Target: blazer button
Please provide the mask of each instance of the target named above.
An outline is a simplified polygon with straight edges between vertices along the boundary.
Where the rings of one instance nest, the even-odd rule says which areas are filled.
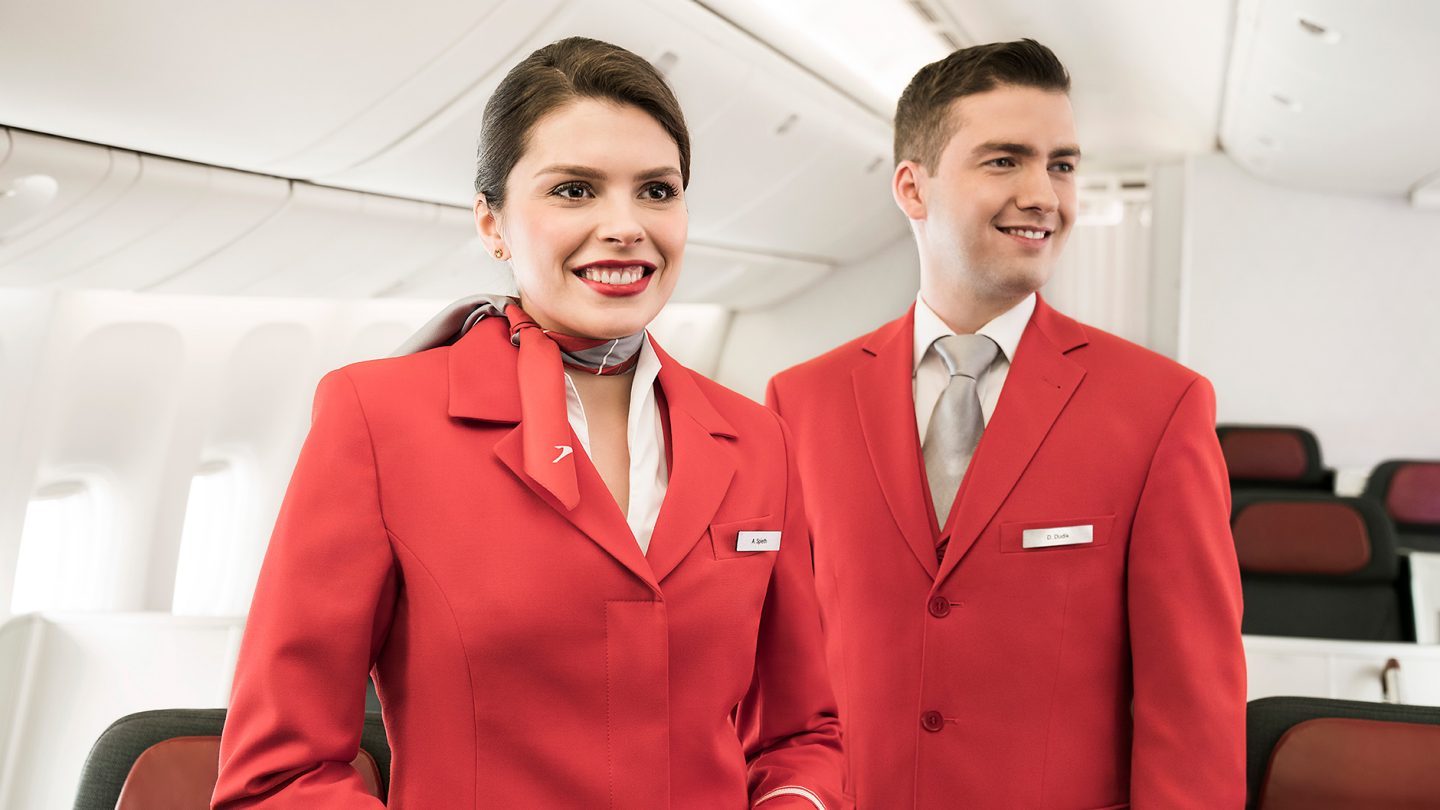
[[[930,614],[937,618],[943,618],[949,615],[951,611],[951,605],[949,600],[942,596],[937,595],[930,599],[928,605]]]
[[[926,731],[933,732],[938,732],[942,730],[944,726],[944,718],[938,711],[926,711],[921,716],[921,725]]]

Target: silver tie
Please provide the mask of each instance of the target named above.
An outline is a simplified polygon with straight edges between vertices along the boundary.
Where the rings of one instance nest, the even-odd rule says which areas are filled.
[[[984,429],[983,413],[977,392],[977,379],[996,358],[1000,347],[990,338],[984,335],[969,334],[945,336],[936,341],[934,347],[951,375],[932,412],[922,447],[926,473],[938,524],[943,530],[963,477]]]

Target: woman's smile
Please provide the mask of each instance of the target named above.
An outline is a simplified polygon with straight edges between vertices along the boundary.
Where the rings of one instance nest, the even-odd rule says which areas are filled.
[[[600,260],[580,266],[571,271],[580,280],[599,294],[615,297],[635,295],[645,290],[656,272],[655,265],[647,261],[621,260]]]

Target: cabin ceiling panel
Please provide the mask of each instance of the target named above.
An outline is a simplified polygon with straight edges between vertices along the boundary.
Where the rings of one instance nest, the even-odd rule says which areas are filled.
[[[7,4],[0,32],[0,75],[25,79],[6,82],[0,93],[0,121],[7,125],[200,162],[257,170],[323,145],[358,123],[372,150],[402,135],[504,56],[503,48],[460,48],[475,32],[483,30],[501,0],[431,0],[413,5],[373,1],[196,3],[185,0],[138,0],[122,3],[51,0],[44,3]],[[387,102],[390,118],[365,117],[381,101]],[[524,3],[537,17],[545,14],[546,2]]]
[[[157,292],[265,296],[286,296],[347,298],[372,296],[434,260],[436,256],[473,237],[454,214],[444,213],[438,205],[297,183],[285,208],[219,252],[178,275],[145,289]]]
[[[57,279],[64,286],[72,288],[140,289],[176,275],[248,233],[282,209],[290,196],[290,184],[286,180],[142,155],[140,179],[128,189],[120,204],[112,207],[103,220],[107,230],[122,234],[125,241],[111,252]],[[95,232],[96,222],[86,226],[86,239]]]
[[[1422,184],[1424,179],[1440,170],[1440,109],[1433,78],[1440,74],[1440,53],[1433,47],[1440,30],[1440,5],[1429,0],[1396,0],[1379,8],[1334,0],[1241,0],[1237,15],[1235,44],[1221,132],[1224,149],[1241,165],[1262,178],[1285,185],[1314,190],[1401,195]]]
[[[54,184],[52,196],[15,213],[16,198],[0,199],[0,285],[38,285],[84,262],[97,249],[104,250],[98,239],[66,238],[112,206],[137,180],[140,172],[140,158],[132,153],[25,132],[10,132],[11,151],[0,167],[0,186],[12,190],[30,178],[46,177]]]

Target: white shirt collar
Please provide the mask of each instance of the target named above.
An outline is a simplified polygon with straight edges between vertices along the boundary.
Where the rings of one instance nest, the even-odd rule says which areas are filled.
[[[976,334],[983,334],[994,340],[1008,363],[1013,363],[1018,344],[1036,306],[1036,293],[1031,293],[1013,307],[997,316],[977,330]],[[930,307],[921,295],[917,293],[914,320],[914,346],[912,376],[918,368],[932,344],[940,338],[956,334]]]
[[[637,429],[646,415],[646,406],[655,407],[654,386],[661,368],[661,362],[646,332],[644,336],[632,378],[630,406],[627,422],[629,432],[632,437],[637,436]],[[570,379],[570,374],[583,373],[568,368],[565,373],[566,383],[567,416],[587,454],[591,453],[587,418],[578,393]]]

